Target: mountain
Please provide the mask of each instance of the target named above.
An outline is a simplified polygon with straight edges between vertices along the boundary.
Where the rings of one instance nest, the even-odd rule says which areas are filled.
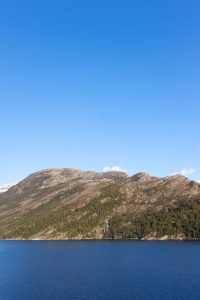
[[[189,180],[181,175],[177,175],[163,178],[153,177],[146,173],[140,173],[130,176],[122,172],[108,172],[100,173],[89,171],[83,171],[75,169],[47,169],[30,175],[19,183],[0,195],[0,239],[7,239],[200,239],[200,184]]]

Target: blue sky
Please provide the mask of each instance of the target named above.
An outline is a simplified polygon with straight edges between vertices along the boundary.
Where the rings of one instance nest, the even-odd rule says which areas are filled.
[[[132,174],[142,170],[158,176],[165,176],[175,172],[181,172],[196,180],[200,180],[200,84],[200,1],[171,0],[133,1],[102,0],[98,1],[36,1],[16,1],[2,0],[0,4],[0,130],[1,137],[0,158],[0,184],[16,182],[35,170],[54,167],[70,167],[100,171],[105,167],[118,166]]]

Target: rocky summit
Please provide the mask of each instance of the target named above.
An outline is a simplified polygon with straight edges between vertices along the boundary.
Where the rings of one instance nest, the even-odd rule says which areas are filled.
[[[188,180],[185,176],[177,175],[163,178],[153,177],[146,173],[140,173],[130,176],[122,172],[108,172],[100,173],[89,171],[69,169],[48,169],[33,174],[0,195],[0,239],[149,239],[200,239],[200,183]]]

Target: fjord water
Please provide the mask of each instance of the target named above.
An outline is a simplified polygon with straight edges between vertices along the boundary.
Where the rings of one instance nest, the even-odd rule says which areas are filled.
[[[0,298],[3,300],[43,299],[41,300],[84,299],[138,299],[142,300],[151,299],[160,299],[164,300],[177,299],[185,300],[200,299],[200,242],[166,241],[167,242],[147,241],[149,242],[141,241],[0,241]]]

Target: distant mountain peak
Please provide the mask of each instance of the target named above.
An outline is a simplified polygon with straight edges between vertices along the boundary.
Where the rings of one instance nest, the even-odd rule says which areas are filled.
[[[0,194],[5,192],[9,190],[14,184],[3,184],[5,185],[0,185]]]

